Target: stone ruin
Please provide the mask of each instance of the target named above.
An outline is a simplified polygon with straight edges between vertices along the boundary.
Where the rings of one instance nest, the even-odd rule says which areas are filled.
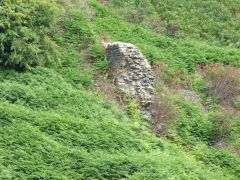
[[[140,109],[149,119],[150,115],[150,110],[153,100],[155,92],[154,89],[154,79],[153,72],[151,66],[146,58],[142,54],[137,47],[131,44],[127,43],[117,42],[109,43],[105,44],[106,52],[106,57],[110,62],[113,80],[116,87],[120,90],[124,92],[138,102],[140,106]]]

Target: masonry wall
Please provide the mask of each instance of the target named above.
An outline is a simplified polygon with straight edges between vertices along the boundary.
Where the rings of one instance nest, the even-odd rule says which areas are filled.
[[[147,60],[142,54],[137,47],[128,43],[116,42],[114,43],[108,43],[106,46],[106,55],[108,60],[110,61],[112,72],[114,82],[117,88],[124,92],[128,95],[132,96],[140,105],[141,110],[145,115],[150,117],[150,113],[151,103],[153,102],[154,92],[154,78],[153,74],[152,69]]]

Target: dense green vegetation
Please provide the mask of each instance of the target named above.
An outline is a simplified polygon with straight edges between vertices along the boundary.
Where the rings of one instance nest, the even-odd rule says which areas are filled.
[[[238,97],[239,76],[235,72],[234,77],[226,74],[237,70],[223,67],[220,71],[213,66],[207,67],[202,76],[196,73],[196,64],[220,63],[240,66],[240,50],[238,49],[239,23],[237,18],[238,8],[238,1],[190,1],[120,1],[116,0],[99,2],[94,0],[83,1],[67,0],[56,1],[22,0],[3,0],[0,4],[0,126],[0,179],[191,179],[240,179],[240,159],[237,153],[240,148],[240,119],[238,115],[239,102]],[[100,40],[129,42],[138,46],[151,63],[159,62],[165,67],[156,72],[157,81],[156,86],[158,95],[162,102],[171,102],[170,107],[174,120],[169,116],[165,119],[158,119],[166,124],[165,130],[161,132],[161,138],[155,136],[149,122],[138,112],[136,103],[128,100],[125,106],[126,114],[115,102],[111,102],[94,89],[93,82],[99,76],[98,81],[107,77],[109,65],[104,56],[104,52],[100,44]],[[200,95],[201,102],[195,103],[186,99],[180,94],[175,86],[192,90]],[[218,82],[222,80],[233,93],[227,94],[215,93]],[[224,107],[228,105],[237,112],[233,115]],[[155,21],[160,22],[158,27],[147,23]],[[216,143],[224,143],[228,146],[217,148]],[[232,97],[227,105],[222,102],[231,95]],[[167,25],[173,22],[173,30]],[[164,106],[158,111],[164,114]]]
[[[91,1],[91,5],[96,12],[93,24],[94,23],[99,33],[106,34],[110,35],[111,39],[113,40],[130,42],[137,45],[143,52],[147,57],[149,61],[160,61],[168,64],[175,68],[183,70],[186,69],[191,71],[195,69],[195,65],[199,63],[204,64],[218,62],[239,66],[239,58],[240,53],[239,49],[227,47],[221,48],[223,47],[212,46],[200,41],[196,41],[195,38],[184,38],[176,39],[170,38],[165,35],[157,34],[147,30],[140,25],[133,24],[129,24],[121,18],[118,17],[106,8],[107,7],[100,6],[93,1]],[[192,18],[192,16],[186,16],[179,16],[185,19],[187,18]],[[132,3],[126,2],[125,5],[129,5],[135,4],[133,0]],[[186,5],[192,2],[186,1]],[[198,31],[198,26],[194,28]],[[113,1],[118,3],[120,1]],[[185,33],[190,34],[189,31]],[[211,43],[212,41],[210,38],[209,40]],[[122,0],[121,3],[125,3]],[[191,25],[192,23],[187,24]]]
[[[26,178],[33,179],[75,179],[88,178],[103,179],[126,178],[137,179],[141,178],[152,179],[169,179],[173,178],[188,179],[213,179],[218,176],[220,179],[231,175],[225,174],[216,166],[211,167],[197,162],[193,157],[189,157],[174,146],[169,144],[154,136],[147,128],[147,123],[139,119],[130,119],[114,106],[108,102],[101,100],[96,100],[96,95],[91,95],[84,90],[77,89],[68,83],[69,79],[64,78],[54,70],[38,67],[26,73],[19,73],[12,70],[5,70],[1,69],[1,88],[0,93],[1,101],[0,105],[1,117],[0,155],[1,163],[0,177],[10,179],[22,179]]]
[[[5,0],[0,2],[0,33],[1,31],[0,40],[0,63],[5,66],[9,66],[19,68],[28,68],[33,65],[46,65],[54,61],[58,61],[57,46],[52,38],[54,31],[55,20],[57,9],[55,3],[51,3],[48,1],[38,1],[34,0],[30,1],[23,0],[16,2],[9,0]]]
[[[229,45],[235,47],[239,47],[239,40],[240,36],[239,29],[240,25],[239,14],[240,10],[239,5],[239,1],[235,0],[230,1],[228,0],[214,0],[202,1],[194,0],[190,1],[186,0],[166,0],[162,1],[154,0],[141,0],[143,1],[133,0],[127,1],[107,0],[109,6],[115,8],[118,14],[122,15],[130,22],[139,24],[143,27],[156,32],[174,37],[188,39],[195,39],[220,46]],[[100,0],[99,0],[99,2],[105,2]]]

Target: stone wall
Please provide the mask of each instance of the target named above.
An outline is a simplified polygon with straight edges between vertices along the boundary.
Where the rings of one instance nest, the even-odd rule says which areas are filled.
[[[113,78],[115,86],[120,90],[124,92],[128,95],[133,97],[140,105],[140,109],[146,116],[150,117],[150,113],[151,103],[153,102],[154,94],[154,78],[151,66],[150,65],[147,60],[141,53],[137,47],[128,43],[117,42],[105,44],[106,50],[106,57],[110,62],[112,73]]]

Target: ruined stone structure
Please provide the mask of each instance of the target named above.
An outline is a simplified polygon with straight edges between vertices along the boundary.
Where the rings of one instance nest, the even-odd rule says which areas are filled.
[[[110,61],[113,78],[115,84],[118,89],[124,92],[128,95],[133,97],[140,105],[140,110],[148,117],[150,117],[150,113],[151,103],[153,102],[154,92],[154,78],[153,74],[152,69],[147,60],[141,53],[137,47],[128,43],[117,42],[105,44],[106,50],[106,55],[108,60]]]

